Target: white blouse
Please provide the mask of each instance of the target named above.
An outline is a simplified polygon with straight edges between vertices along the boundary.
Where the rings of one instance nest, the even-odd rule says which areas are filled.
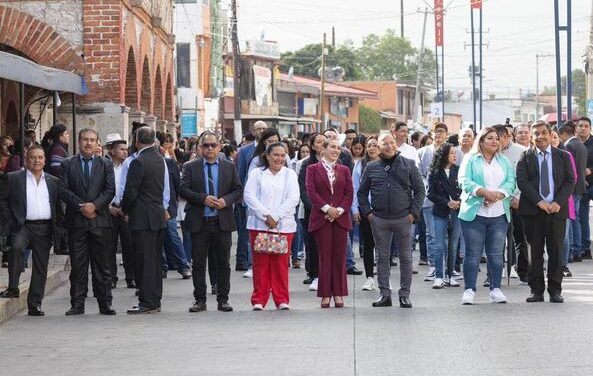
[[[267,215],[270,215],[274,220],[278,222],[278,231],[282,233],[294,233],[297,229],[294,213],[300,199],[298,180],[296,173],[292,170],[286,167],[282,167],[275,175],[268,169],[257,168],[250,172],[244,190],[244,202],[248,208],[247,229],[264,231],[268,230],[265,220]]]
[[[497,158],[493,158],[490,164],[483,159],[483,169],[485,185],[485,189],[492,191],[498,191],[504,194],[504,192],[500,188],[505,179],[504,170],[497,160]],[[505,214],[504,208],[502,199],[488,206],[482,205],[476,214],[483,217],[497,217]]]

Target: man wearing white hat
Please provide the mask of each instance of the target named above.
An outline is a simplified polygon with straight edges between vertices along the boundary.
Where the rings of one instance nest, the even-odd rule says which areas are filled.
[[[112,278],[112,287],[115,288],[118,280],[117,273],[117,263],[116,256],[118,245],[118,240],[121,245],[122,257],[125,273],[126,284],[128,288],[136,288],[134,277],[134,268],[133,257],[130,233],[127,223],[122,212],[114,198],[110,206],[110,212],[113,218],[112,251],[110,255],[109,265]],[[127,143],[118,133],[111,133],[106,136],[105,146],[108,152],[107,158],[113,162],[115,181],[119,182],[121,177],[123,161],[127,158],[128,154]],[[119,192],[120,185],[116,183],[116,197],[124,192]]]

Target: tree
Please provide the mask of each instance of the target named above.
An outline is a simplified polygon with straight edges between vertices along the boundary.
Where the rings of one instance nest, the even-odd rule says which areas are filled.
[[[572,95],[577,105],[579,115],[580,114],[586,115],[586,74],[583,70],[579,69],[572,70]],[[540,93],[540,95],[556,95],[556,85],[552,86],[544,86],[544,89]],[[566,75],[561,77],[561,94],[566,96]]]
[[[281,64],[282,71],[287,72],[292,65],[295,74],[311,77],[319,77],[318,73],[321,66],[321,55],[322,43],[316,44],[309,44],[296,51],[283,53],[281,56],[282,63]],[[326,57],[326,66],[329,67],[341,66],[345,71],[344,80],[357,80],[361,78],[361,73],[354,47],[350,43],[339,46],[335,49],[331,46],[327,46],[328,50],[328,54]]]
[[[361,104],[359,107],[359,117],[360,131],[363,133],[369,133],[373,134],[378,133],[381,129],[381,118],[378,112],[371,108]]]

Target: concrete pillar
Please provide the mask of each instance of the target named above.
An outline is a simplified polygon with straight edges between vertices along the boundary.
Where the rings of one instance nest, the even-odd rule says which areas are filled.
[[[131,112],[129,113],[130,131],[131,129],[131,124],[134,122],[144,123],[145,113],[146,112],[138,111],[134,111],[136,112]]]
[[[156,121],[156,130],[159,131],[164,132],[168,132],[168,129],[167,124],[170,123],[166,120],[160,119]]]
[[[144,123],[145,123],[154,130],[158,130],[156,128],[157,121],[157,117],[151,114],[149,114],[144,117]]]

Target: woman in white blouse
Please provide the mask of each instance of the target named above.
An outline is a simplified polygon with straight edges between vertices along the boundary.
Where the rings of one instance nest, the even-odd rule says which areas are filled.
[[[286,158],[286,152],[282,143],[277,142],[267,146],[265,153],[261,159],[261,166],[250,172],[244,191],[244,201],[248,208],[247,228],[250,232],[251,249],[254,249],[254,242],[259,233],[268,231],[286,236],[288,243],[288,250],[290,250],[292,239],[297,228],[295,218],[295,209],[299,202],[300,195],[297,176],[295,172],[285,166]],[[290,255],[290,251],[282,255],[253,252],[253,283],[254,289],[251,299],[253,309],[258,311],[264,308],[269,298],[270,290],[277,308],[281,310],[289,310],[288,264]]]

